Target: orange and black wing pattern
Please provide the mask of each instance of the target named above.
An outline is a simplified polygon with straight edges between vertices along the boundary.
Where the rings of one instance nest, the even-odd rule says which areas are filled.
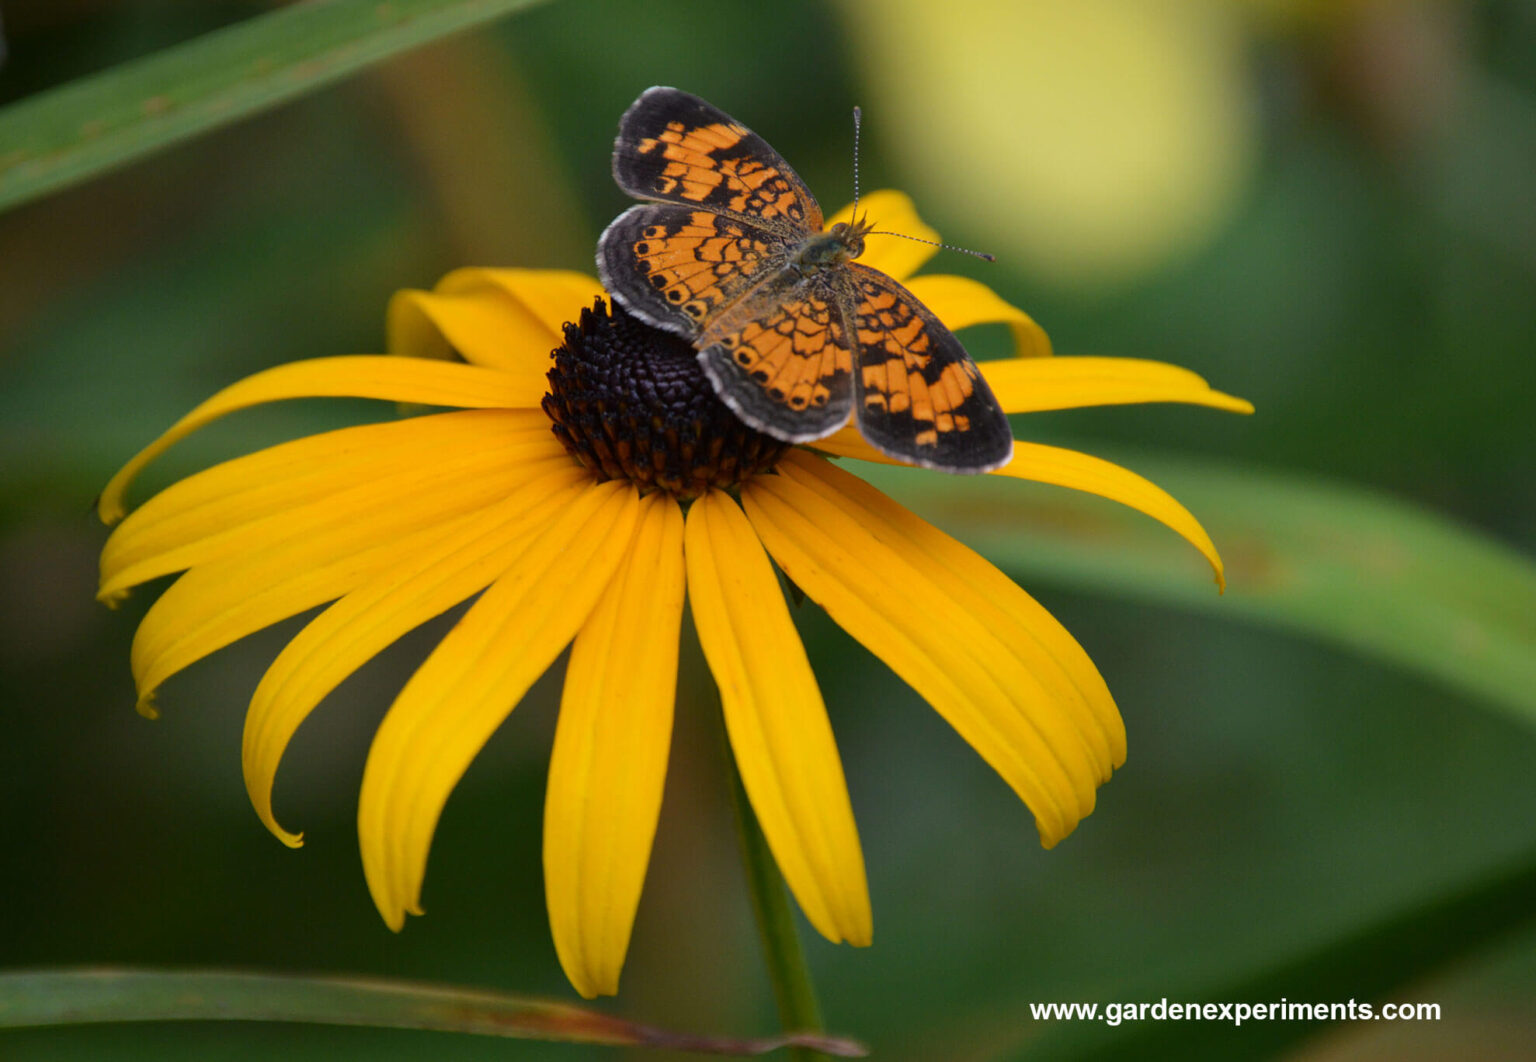
[[[645,204],[631,208],[612,222],[599,238],[597,266],[605,287],[631,312],[653,325],[697,341],[706,325],[757,286],[781,272],[790,249],[777,236],[727,216],[702,209],[663,204]]]
[[[760,137],[700,97],[669,87],[653,87],[642,94],[622,117],[613,155],[614,179],[625,192],[637,198],[699,207],[759,225],[789,238],[817,233],[824,222],[817,202],[789,165]]]
[[[651,202],[626,210],[603,232],[596,259],[603,283],[619,304],[650,324],[689,338],[716,393],[744,422],[783,441],[807,442],[827,436],[855,416],[867,442],[896,460],[954,472],[985,472],[1007,463],[1013,448],[1010,426],[969,355],[945,326],[893,278],[850,260],[863,251],[862,228],[839,225],[824,233],[820,207],[791,168],[764,140],[709,103],[676,89],[659,87],[645,91],[622,117],[613,157],[614,178],[625,192]]]
[[[744,421],[763,432],[788,442],[805,442],[822,438],[846,424],[853,409],[852,357],[838,285],[830,278],[817,278],[789,284],[768,283],[707,331],[700,341],[699,359],[717,394]]]
[[[1013,442],[1010,425],[973,360],[952,333],[914,296],[888,275],[857,263],[846,264],[850,327],[854,338],[856,406],[859,429],[868,443],[899,461],[956,472],[986,472],[1002,466],[1012,458]]]

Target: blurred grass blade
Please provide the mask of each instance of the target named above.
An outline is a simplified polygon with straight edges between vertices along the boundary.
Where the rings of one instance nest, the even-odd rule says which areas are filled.
[[[0,209],[19,204],[327,85],[396,54],[527,6],[537,0],[311,0],[252,18],[222,30],[19,101],[0,112]]]
[[[286,1022],[431,1030],[510,1038],[689,1051],[717,1055],[754,1056],[787,1047],[805,1047],[840,1057],[862,1057],[866,1050],[855,1042],[821,1035],[802,1034],[760,1039],[719,1038],[669,1032],[560,1002],[462,988],[379,980],[265,975],[218,971],[148,971],[125,968],[0,973],[0,1029],[114,1022],[193,1020]]]
[[[1198,608],[1227,617],[1243,616],[1311,634],[1434,678],[1460,692],[1476,695],[1513,713],[1527,725],[1536,724],[1536,562],[1488,538],[1448,520],[1375,493],[1326,481],[1232,466],[1130,456],[1124,463],[1172,493],[1201,520],[1226,560],[1228,591],[1219,596],[1193,550],[1131,511],[1079,493],[981,477],[903,478],[907,472],[865,465],[858,469],[1010,572]]]
[[[1132,995],[1120,1002],[1156,1002],[1165,996],[1170,1003],[1369,1003],[1379,1015],[1381,1003],[1434,1002],[1418,984],[1496,941],[1509,937],[1536,919],[1536,853],[1530,853],[1520,866],[1500,870],[1469,886],[1255,974],[1196,992],[1157,990],[1149,996]],[[1016,1062],[1119,1062],[1124,1059],[1251,1060],[1286,1057],[1302,1042],[1338,1027],[1341,1021],[1252,1019],[1239,1025],[1227,1020],[1128,1021],[1114,1027],[1095,1022],[1062,1022],[1040,1027],[1042,1034],[1023,1049],[1005,1056]]]

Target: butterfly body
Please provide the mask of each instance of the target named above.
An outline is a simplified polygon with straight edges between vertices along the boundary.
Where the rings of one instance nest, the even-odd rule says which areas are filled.
[[[866,230],[860,226],[839,222],[827,232],[813,235],[805,239],[795,251],[788,266],[804,277],[825,269],[837,268],[858,257],[863,252],[863,235]]]
[[[647,322],[690,339],[716,392],[738,416],[758,430],[788,442],[811,442],[839,430],[855,415],[861,432],[870,443],[896,460],[959,472],[986,472],[1008,462],[1012,453],[1012,432],[974,363],[949,330],[896,280],[856,261],[873,226],[862,219],[824,229],[820,207],[797,175],[761,138],[700,98],[666,87],[644,92],[622,118],[614,154],[614,179],[629,195],[648,200],[616,217],[599,239],[597,265],[606,288],[626,309]]]

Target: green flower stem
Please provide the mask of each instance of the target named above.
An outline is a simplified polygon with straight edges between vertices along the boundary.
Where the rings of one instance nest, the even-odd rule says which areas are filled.
[[[823,1029],[820,1009],[793,916],[787,889],[748,799],[727,741],[722,742],[731,777],[732,799],[744,867],[769,975],[775,992],[781,1025],[786,1032],[819,1032]],[[791,1048],[791,1057],[798,1062],[813,1062],[827,1058],[821,1052],[802,1047]]]

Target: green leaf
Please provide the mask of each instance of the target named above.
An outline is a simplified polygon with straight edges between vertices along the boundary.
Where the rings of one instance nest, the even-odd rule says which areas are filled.
[[[0,112],[0,210],[91,177],[179,141],[222,126],[317,89],[406,50],[530,5],[537,0],[314,0],[275,11],[15,103]]]
[[[1375,492],[1318,479],[1218,464],[1136,457],[1126,464],[1171,492],[1200,519],[1226,560],[1228,591],[1218,595],[1196,551],[1140,514],[1077,492],[990,477],[937,477],[865,465],[858,471],[1011,572],[1269,623],[1313,635],[1422,674],[1506,709],[1527,725],[1536,724],[1536,563],[1482,534]]]
[[[805,1047],[840,1057],[860,1057],[867,1052],[854,1041],[803,1033],[764,1039],[734,1039],[669,1032],[560,1002],[462,988],[379,980],[267,975],[207,970],[167,972],[126,969],[92,969],[20,972],[0,975],[0,1029],[114,1022],[195,1020],[288,1022],[432,1030],[511,1038],[619,1046],[640,1046],[740,1056],[760,1055],[785,1047]]]
[[[1355,1004],[1355,1021],[1361,1020],[1358,1004],[1369,1003],[1379,1015],[1381,1003],[1427,1002],[1415,983],[1524,928],[1536,917],[1536,856],[1533,852],[1518,866],[1501,869],[1466,887],[1253,974],[1197,991],[1161,990],[1119,1001],[1158,1003],[1165,995],[1169,1003]],[[1240,1024],[1221,1018],[1219,1010],[1215,1019],[1179,1020],[1136,1019],[1113,1026],[1094,1021],[1062,1021],[1034,1027],[1040,1033],[1017,1051],[997,1056],[1023,1062],[1113,1062],[1117,1060],[1174,1058],[1191,1061],[1288,1057],[1297,1045],[1351,1018],[1302,1019],[1252,1018]]]

